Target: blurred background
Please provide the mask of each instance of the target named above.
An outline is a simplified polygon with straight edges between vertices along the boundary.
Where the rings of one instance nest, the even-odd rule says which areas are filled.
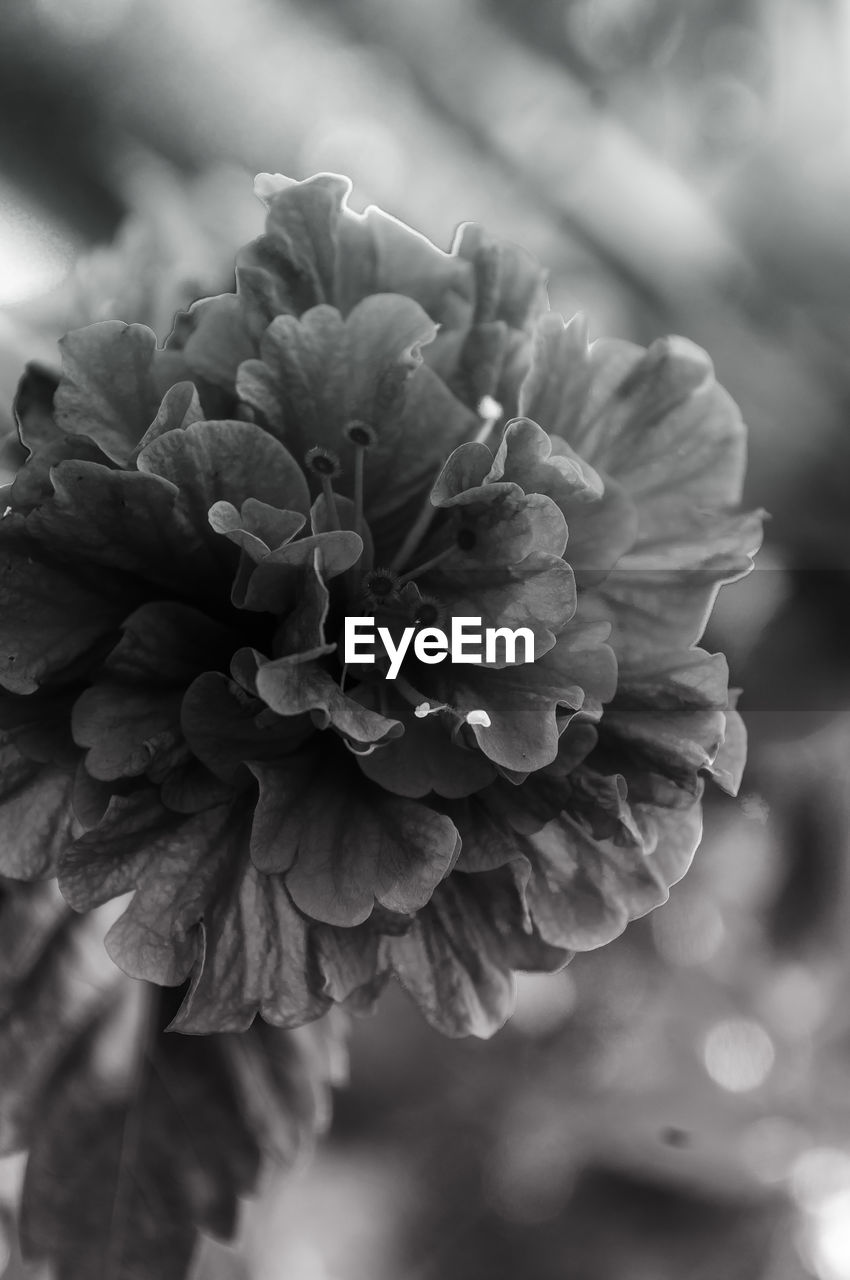
[[[69,327],[109,316],[148,322],[163,338],[179,305],[229,287],[233,248],[260,231],[262,209],[250,196],[253,172],[343,171],[354,179],[354,207],[377,202],[448,248],[456,224],[472,219],[530,249],[549,269],[552,308],[587,312],[592,332],[648,341],[674,331],[706,346],[751,428],[747,502],[771,512],[761,567],[742,585],[723,589],[706,646],[728,652],[751,736],[750,766],[738,801],[711,798],[697,862],[666,905],[603,951],[579,957],[562,975],[522,979],[515,1020],[489,1044],[441,1040],[397,994],[353,1028],[350,1084],[336,1095],[334,1124],[316,1157],[247,1206],[237,1247],[205,1246],[197,1274],[216,1280],[848,1280],[850,1270],[850,520],[850,6],[840,0],[261,0],[34,0],[0,10],[0,435],[11,427],[10,401],[25,358],[55,363],[55,338]],[[14,1188],[18,1163],[0,1161],[0,1188]],[[0,469],[16,465],[15,443],[0,445]]]

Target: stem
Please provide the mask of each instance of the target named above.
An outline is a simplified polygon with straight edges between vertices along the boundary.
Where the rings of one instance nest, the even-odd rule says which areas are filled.
[[[363,512],[364,468],[365,446],[357,446],[354,459],[354,532],[362,536]]]
[[[443,561],[455,552],[457,549],[454,542],[446,548],[404,575],[399,580],[400,585],[404,585],[420,576]]]
[[[401,568],[419,546],[428,530],[438,508],[431,502],[431,491],[432,485],[429,489],[422,507],[416,519],[404,539],[400,548],[390,563],[390,568],[395,571]],[[438,474],[443,470],[441,465]]]
[[[331,478],[325,475],[321,475],[321,480],[323,495],[325,499],[328,517],[328,521],[332,530],[341,530],[341,525]]]

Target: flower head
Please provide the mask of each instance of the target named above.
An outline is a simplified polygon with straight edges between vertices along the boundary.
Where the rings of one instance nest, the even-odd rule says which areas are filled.
[[[719,584],[746,572],[760,536],[759,516],[736,514],[744,461],[744,427],[702,352],[679,339],[644,349],[623,342],[586,343],[582,329],[545,311],[541,273],[526,256],[467,227],[449,255],[381,212],[350,213],[344,180],[326,175],[301,183],[263,176],[267,231],[237,257],[237,291],[194,304],[161,348],[147,327],[110,321],[71,332],[62,340],[63,372],[51,400],[22,384],[17,420],[29,457],[7,492],[0,529],[0,726],[4,766],[0,824],[4,874],[27,879],[58,871],[63,893],[78,910],[134,890],[106,945],[125,971],[164,985],[190,984],[174,1026],[191,1031],[242,1029],[256,1016],[289,1027],[317,1017],[336,1001],[366,1007],[395,975],[438,1027],[452,1034],[491,1032],[510,1012],[513,969],[556,969],[577,949],[599,946],[660,901],[687,866],[698,840],[704,771],[734,790],[744,751],[722,657],[695,649]],[[472,616],[493,629],[528,628],[535,642],[533,663],[499,652],[479,664],[425,662],[409,650],[393,680],[390,660],[402,634]],[[341,642],[346,617],[372,615],[387,651],[372,665],[346,661]]]

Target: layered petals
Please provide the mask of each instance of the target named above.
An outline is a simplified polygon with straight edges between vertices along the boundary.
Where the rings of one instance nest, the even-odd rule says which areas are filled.
[[[365,1011],[395,978],[443,1033],[490,1035],[511,1013],[515,969],[554,970],[576,950],[601,946],[662,901],[698,845],[705,777],[736,791],[746,748],[723,657],[696,648],[719,586],[747,571],[760,537],[760,514],[739,513],[745,428],[703,353],[680,338],[652,345],[586,340],[582,327],[547,312],[543,272],[525,253],[465,226],[448,254],[380,210],[350,211],[347,180],[327,174],[302,182],[262,174],[257,189],[268,210],[266,232],[237,255],[235,292],[200,301],[179,317],[164,349],[145,326],[108,321],[67,335],[60,378],[30,367],[15,408],[26,459],[7,493],[0,535],[0,873],[26,880],[57,873],[64,897],[80,912],[130,894],[105,941],[112,958],[131,976],[184,991],[172,1027],[188,1033],[244,1031],[256,1017],[286,1029],[318,1018],[334,1003]],[[447,637],[463,619],[485,632],[480,654],[457,652]],[[370,626],[375,648],[349,652],[350,623]]]

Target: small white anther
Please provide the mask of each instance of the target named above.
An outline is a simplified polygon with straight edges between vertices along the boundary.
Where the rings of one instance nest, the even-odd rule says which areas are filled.
[[[481,398],[478,404],[477,409],[478,415],[483,419],[491,421],[496,421],[503,415],[503,406],[493,397],[488,394]]]
[[[472,726],[491,727],[491,720],[487,712],[482,709],[475,709],[465,714],[465,722]]]

